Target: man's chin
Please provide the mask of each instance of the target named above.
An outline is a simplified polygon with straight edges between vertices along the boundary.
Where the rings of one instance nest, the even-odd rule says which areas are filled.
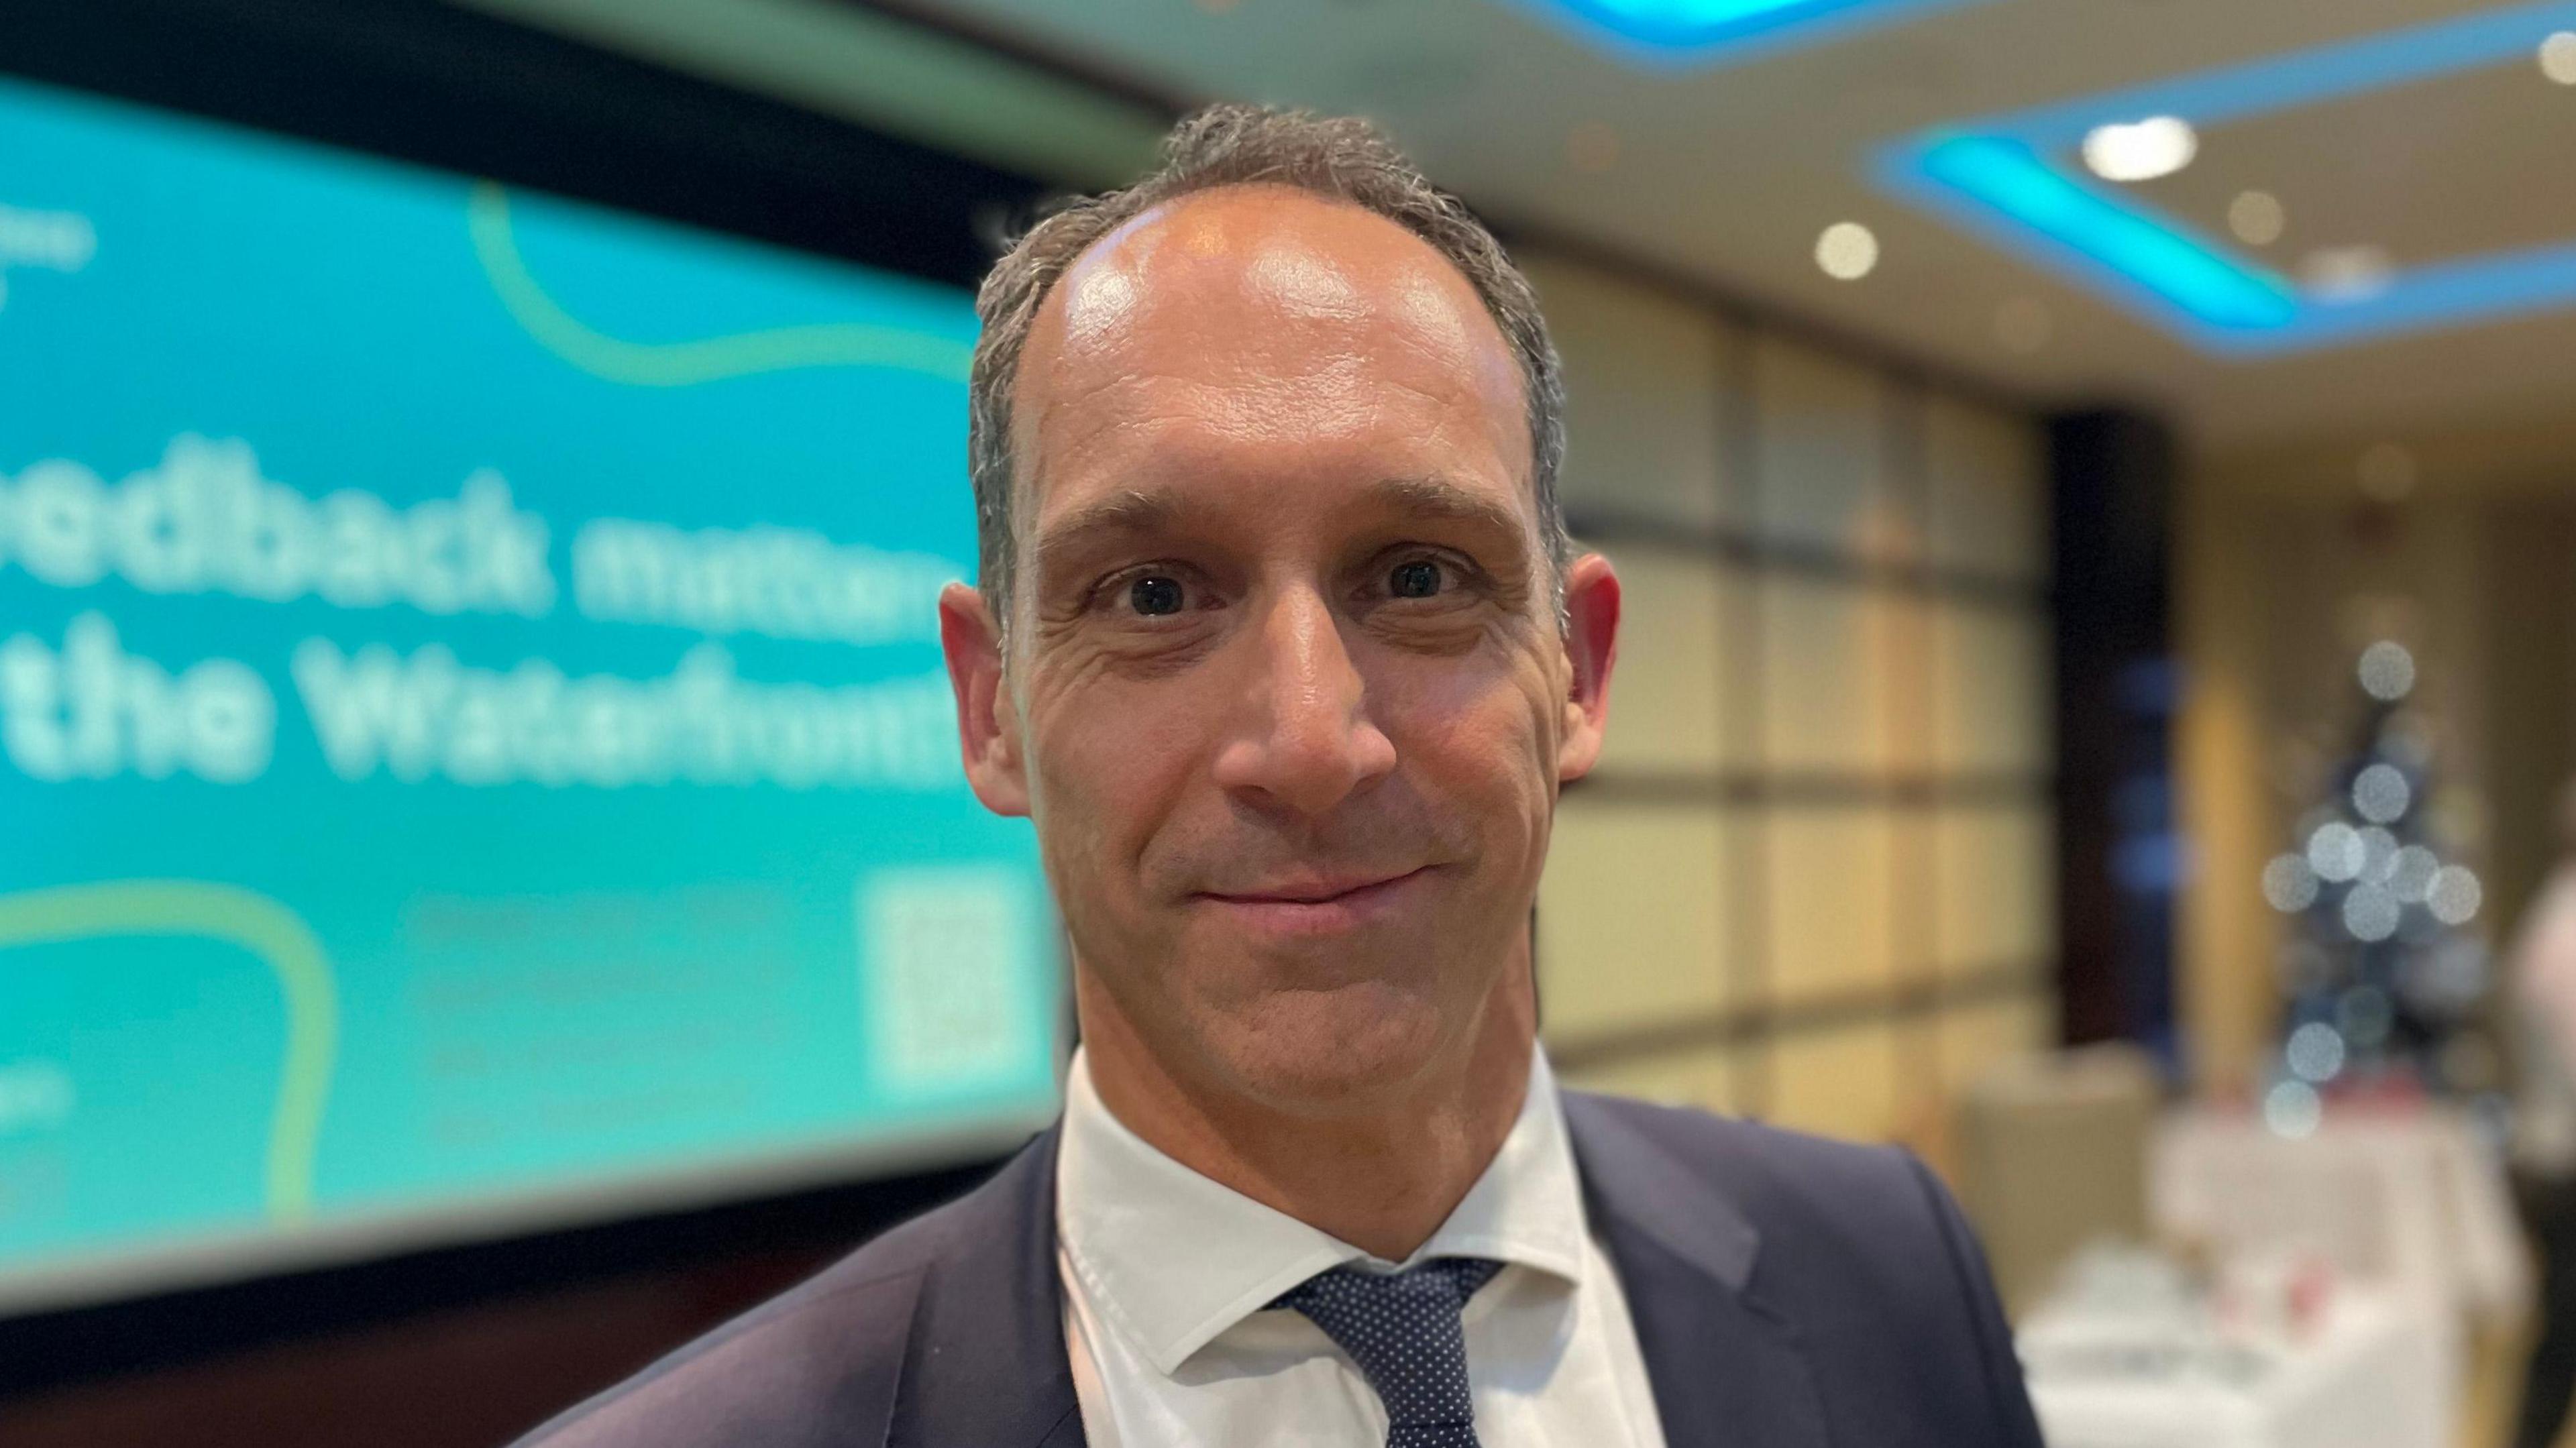
[[[1442,1045],[1442,1015],[1428,999],[1377,980],[1330,988],[1275,992],[1208,1031],[1207,1044],[1245,1094],[1285,1113],[1325,1115],[1366,1110],[1402,1093],[1429,1068]]]

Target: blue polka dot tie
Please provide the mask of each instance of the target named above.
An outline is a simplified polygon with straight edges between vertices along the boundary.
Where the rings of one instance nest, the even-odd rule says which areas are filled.
[[[1339,1266],[1318,1274],[1269,1304],[1305,1314],[1353,1359],[1389,1413],[1387,1448],[1477,1448],[1461,1321],[1464,1304],[1502,1268],[1498,1261],[1444,1257],[1392,1275]]]

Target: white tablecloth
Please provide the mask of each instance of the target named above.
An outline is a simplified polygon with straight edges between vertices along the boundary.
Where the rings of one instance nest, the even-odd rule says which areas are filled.
[[[2150,1161],[2151,1216],[2160,1232],[2206,1242],[2222,1257],[2241,1251],[2313,1250],[2330,1260],[2350,1279],[2412,1293],[2447,1313],[2455,1330],[2474,1317],[2503,1321],[2524,1309],[2530,1289],[2527,1266],[2504,1175],[2457,1111],[2428,1106],[2405,1111],[2385,1107],[2329,1112],[2324,1124],[2306,1139],[2283,1139],[2247,1113],[2198,1107],[2174,1113],[2157,1130]]]
[[[2345,1290],[2333,1302],[2315,1335],[2275,1358],[2267,1370],[2239,1385],[2192,1373],[2165,1377],[2051,1374],[2036,1364],[2030,1375],[2031,1394],[2049,1448],[2446,1448],[2453,1437],[2450,1374],[2440,1328],[2405,1296]]]

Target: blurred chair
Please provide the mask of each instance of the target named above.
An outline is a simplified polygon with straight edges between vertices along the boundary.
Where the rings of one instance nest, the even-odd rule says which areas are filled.
[[[1972,1083],[1961,1099],[1957,1145],[1961,1201],[1982,1237],[2008,1311],[2017,1317],[2046,1292],[2062,1264],[2080,1248],[2096,1240],[2147,1241],[2147,1147],[2160,1104],[2161,1088],[2154,1065],[2144,1052],[2123,1043],[2007,1060]]]

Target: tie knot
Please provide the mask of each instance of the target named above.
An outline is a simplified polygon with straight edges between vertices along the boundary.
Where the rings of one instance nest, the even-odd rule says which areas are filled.
[[[1500,1270],[1502,1263],[1477,1258],[1441,1258],[1398,1273],[1372,1273],[1348,1267],[1328,1268],[1277,1299],[1270,1306],[1298,1311],[1310,1319],[1352,1358],[1388,1410],[1391,1445],[1475,1442],[1460,1315],[1466,1302]]]

